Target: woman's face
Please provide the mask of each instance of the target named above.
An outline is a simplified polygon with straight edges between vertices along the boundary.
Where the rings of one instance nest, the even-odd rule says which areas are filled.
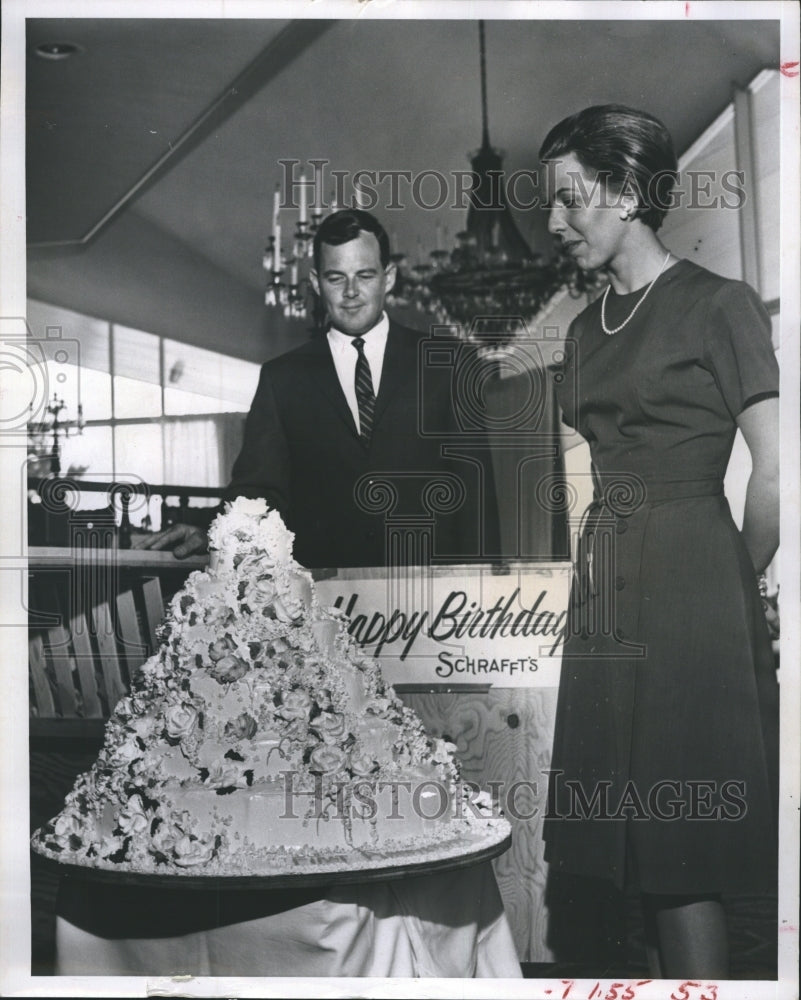
[[[563,247],[583,270],[594,270],[611,265],[621,251],[624,240],[631,228],[625,219],[626,213],[636,206],[632,199],[626,199],[608,188],[595,173],[586,170],[573,152],[547,163],[550,212],[548,226],[550,232],[560,238]]]

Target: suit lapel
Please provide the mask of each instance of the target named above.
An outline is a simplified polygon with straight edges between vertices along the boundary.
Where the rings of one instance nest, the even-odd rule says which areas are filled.
[[[394,323],[390,322],[374,416],[374,427],[379,423],[388,405],[400,387],[410,379],[417,379],[417,338],[405,335]],[[309,342],[309,368],[316,384],[329,401],[335,413],[345,424],[356,440],[360,440],[354,420],[338,378],[327,338],[323,335]]]
[[[346,425],[354,437],[358,440],[358,432],[351,412],[340,384],[327,339],[324,335],[310,342],[310,352],[309,357],[311,373],[315,381],[332,406],[335,413]]]
[[[391,321],[383,361],[381,377],[374,415],[374,426],[380,421],[390,401],[401,386],[411,378],[416,378],[416,339],[410,336],[406,337]]]

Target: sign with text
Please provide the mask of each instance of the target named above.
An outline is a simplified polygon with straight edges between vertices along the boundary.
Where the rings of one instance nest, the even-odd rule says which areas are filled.
[[[339,570],[336,576],[317,580],[316,589],[321,605],[338,608],[349,619],[349,632],[368,654],[379,658],[385,678],[392,684],[446,685],[487,684],[497,687],[557,687],[566,622],[571,568],[569,563],[512,563],[500,569],[489,566],[445,566]]]

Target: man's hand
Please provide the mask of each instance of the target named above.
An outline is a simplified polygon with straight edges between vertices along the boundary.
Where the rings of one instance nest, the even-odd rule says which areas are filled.
[[[208,541],[206,533],[201,529],[195,526],[178,523],[156,534],[142,535],[133,535],[131,543],[131,547],[135,549],[154,549],[158,550],[171,549],[176,558],[182,559],[195,554],[208,552]]]

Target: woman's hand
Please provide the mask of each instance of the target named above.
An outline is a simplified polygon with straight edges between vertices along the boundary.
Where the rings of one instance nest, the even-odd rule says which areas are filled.
[[[780,637],[780,617],[778,605],[778,592],[772,596],[767,596],[762,598],[762,604],[766,619],[771,640],[778,640]]]

